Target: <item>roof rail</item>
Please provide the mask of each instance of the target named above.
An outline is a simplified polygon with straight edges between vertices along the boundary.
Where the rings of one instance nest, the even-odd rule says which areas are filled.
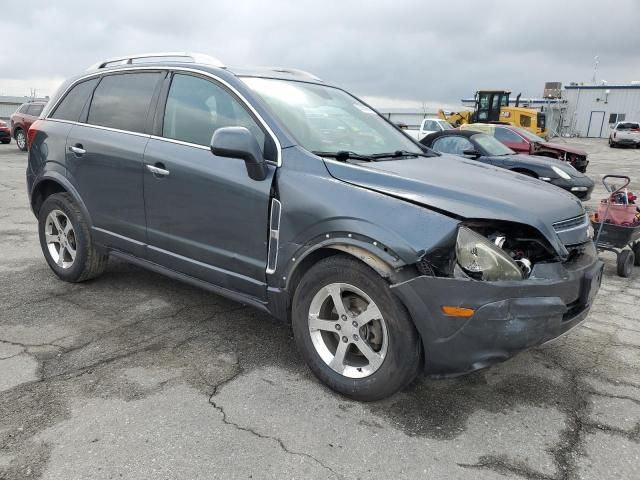
[[[288,73],[305,77],[318,81],[322,81],[323,80],[311,73],[303,70],[293,68],[275,67],[270,67],[270,69],[276,72],[283,73]]]
[[[226,66],[218,59],[205,54],[185,52],[157,52],[155,53],[149,53],[130,55],[108,59],[97,63],[91,66],[88,70],[94,70],[104,68],[111,66],[132,64],[136,59],[174,58],[185,59],[184,62],[205,64],[223,68]]]

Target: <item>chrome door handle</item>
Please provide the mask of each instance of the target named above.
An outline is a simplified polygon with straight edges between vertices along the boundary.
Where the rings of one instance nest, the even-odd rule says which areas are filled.
[[[86,150],[80,147],[74,146],[70,146],[69,149],[72,152],[77,155],[82,155],[86,153]]]
[[[162,176],[166,176],[170,174],[168,170],[151,165],[147,164],[146,168],[155,175]]]

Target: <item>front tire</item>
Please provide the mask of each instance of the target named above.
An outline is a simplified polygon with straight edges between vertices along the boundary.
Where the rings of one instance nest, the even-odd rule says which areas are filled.
[[[422,355],[420,338],[405,307],[393,294],[388,285],[375,271],[358,261],[338,254],[318,262],[303,277],[294,294],[292,317],[294,337],[298,348],[313,373],[330,388],[353,399],[364,401],[375,401],[389,396],[403,388],[415,378],[421,366]]]
[[[27,140],[26,135],[23,129],[17,129],[15,133],[15,137],[16,143],[20,151],[26,151],[27,149]]]
[[[92,241],[88,223],[69,193],[58,193],[50,196],[44,201],[39,211],[39,237],[42,250],[46,260],[53,272],[62,280],[75,283],[84,281],[99,276],[105,269],[108,258],[107,254],[96,248]]]

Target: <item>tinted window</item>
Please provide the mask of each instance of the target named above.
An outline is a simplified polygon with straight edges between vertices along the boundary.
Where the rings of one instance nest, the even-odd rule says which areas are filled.
[[[136,132],[145,132],[145,126],[147,115],[155,88],[161,76],[160,73],[130,73],[105,76],[95,90],[88,117],[88,123],[103,126]]]
[[[32,105],[34,104],[30,105],[29,106],[26,113],[29,115],[34,116],[39,116],[43,109],[43,105]]]
[[[90,80],[80,83],[73,87],[67,94],[62,101],[56,108],[51,117],[57,119],[73,121],[78,121],[81,113],[87,102],[95,86],[98,82],[98,77]]]
[[[456,155],[463,155],[464,150],[474,149],[473,145],[467,138],[458,136],[444,136],[439,138],[433,143],[432,148],[437,151],[443,153],[448,153]]]
[[[163,126],[163,136],[169,138],[183,141],[200,145],[209,145],[214,131],[221,127],[238,126],[246,127],[256,138],[264,151],[265,134],[253,118],[238,101],[227,91],[213,82],[194,76],[177,74],[173,78],[166,104]]]
[[[522,143],[523,139],[515,133],[505,128],[496,128],[494,134],[496,139],[502,142],[513,143]]]

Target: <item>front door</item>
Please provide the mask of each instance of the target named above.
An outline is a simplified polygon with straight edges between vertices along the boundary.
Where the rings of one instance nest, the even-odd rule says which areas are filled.
[[[224,87],[208,78],[195,75],[176,73],[172,78],[164,109],[160,111],[156,137],[151,139],[144,153],[144,194],[147,220],[148,256],[150,260],[207,282],[261,299],[266,297],[266,274],[270,189],[277,166],[269,161],[269,175],[263,182],[250,179],[243,160],[214,156],[209,149],[213,132],[218,128],[229,126],[244,126],[252,132],[266,151],[273,151],[269,146],[273,139],[269,138],[240,100]]]

